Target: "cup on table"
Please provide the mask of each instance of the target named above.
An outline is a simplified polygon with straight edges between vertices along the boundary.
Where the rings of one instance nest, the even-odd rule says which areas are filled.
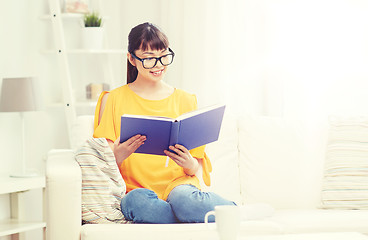
[[[221,240],[236,240],[238,236],[239,232],[240,224],[240,210],[238,206],[226,205],[219,205],[221,206],[216,206],[214,211],[212,211],[208,212],[205,216],[205,223],[208,224],[208,220],[209,216],[213,215],[215,216],[216,228]]]

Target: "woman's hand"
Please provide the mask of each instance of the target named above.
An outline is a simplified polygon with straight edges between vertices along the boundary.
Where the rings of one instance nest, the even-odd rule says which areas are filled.
[[[199,165],[198,160],[192,157],[188,149],[187,150],[184,146],[177,144],[175,146],[171,146],[168,148],[176,153],[166,150],[164,151],[167,156],[171,158],[174,162],[183,168],[186,174],[191,176],[195,174],[197,172]]]
[[[121,163],[133,153],[143,144],[146,139],[146,136],[143,136],[138,134],[132,137],[126,141],[122,143],[120,143],[120,136],[113,144],[113,150],[116,160],[118,166],[120,167]]]

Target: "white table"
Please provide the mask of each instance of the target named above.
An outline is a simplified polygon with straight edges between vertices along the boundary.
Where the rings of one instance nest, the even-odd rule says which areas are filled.
[[[43,221],[28,221],[24,219],[25,212],[24,205],[23,192],[33,189],[42,188],[43,190],[43,194],[44,196],[45,181],[45,177],[43,176],[28,178],[16,178],[5,176],[0,176],[0,194],[10,194],[11,214],[11,218],[6,220],[0,220],[0,237],[8,235],[12,235],[12,239],[23,239],[24,237],[23,232],[31,230],[43,228],[45,231],[46,223]]]

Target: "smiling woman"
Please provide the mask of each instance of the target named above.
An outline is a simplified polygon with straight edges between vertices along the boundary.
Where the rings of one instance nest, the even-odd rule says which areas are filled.
[[[141,66],[136,66],[135,61],[131,58],[134,58],[142,62],[142,67],[145,66],[143,58],[147,58],[156,56],[159,54],[163,54],[168,51],[169,46],[169,42],[167,36],[156,26],[150,23],[145,23],[139,25],[135,27],[135,31],[131,31],[128,37],[129,44],[128,47],[128,52],[127,73],[127,83],[131,83],[135,81],[137,77],[138,73],[138,68]],[[142,53],[142,58],[138,58],[135,51],[139,51],[138,55]],[[153,68],[154,66],[151,67],[147,66],[147,68]],[[157,59],[155,63],[157,64]],[[173,62],[171,60],[170,64]]]
[[[128,84],[122,86],[111,91],[108,95],[102,94],[96,109],[94,138],[106,138],[113,152],[121,174],[126,184],[128,194],[121,200],[121,209],[127,220],[139,223],[167,223],[190,222],[203,222],[205,214],[218,205],[236,205],[231,201],[227,200],[214,193],[200,191],[200,180],[195,175],[202,165],[204,182],[209,186],[210,182],[209,174],[212,170],[211,163],[204,150],[206,146],[201,146],[191,150],[182,145],[176,144],[168,148],[173,152],[165,150],[162,155],[144,154],[134,153],[148,139],[138,133],[124,142],[120,142],[121,115],[129,114],[175,118],[187,112],[197,109],[197,101],[196,96],[171,86],[163,82],[167,70],[174,58],[174,53],[169,47],[169,42],[165,34],[156,26],[150,23],[143,23],[133,28],[130,33],[127,57],[128,61]],[[106,100],[103,110],[101,115],[100,108]]]
[[[173,61],[174,53],[170,48],[161,50],[153,50],[149,48],[146,50],[139,49],[134,52],[128,52],[128,59],[131,65],[132,65],[138,69],[138,74],[136,78],[132,83],[138,79],[144,77],[149,77],[145,73],[150,72],[155,78],[156,76],[155,80],[162,80],[167,69],[166,66],[170,65]],[[131,84],[131,86],[136,86],[135,84]],[[136,64],[140,62],[142,64]]]

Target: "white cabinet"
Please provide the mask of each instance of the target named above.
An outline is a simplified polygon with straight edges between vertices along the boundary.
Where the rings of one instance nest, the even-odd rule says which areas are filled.
[[[23,239],[24,237],[23,233],[27,231],[43,228],[45,232],[46,224],[44,220],[36,221],[27,221],[25,217],[26,211],[25,207],[26,207],[24,196],[25,192],[30,190],[39,188],[42,189],[43,200],[45,196],[45,177],[41,177],[23,178],[0,177],[0,194],[10,194],[10,208],[11,210],[10,215],[11,215],[10,219],[0,221],[0,237],[10,235],[12,235],[12,239]]]

